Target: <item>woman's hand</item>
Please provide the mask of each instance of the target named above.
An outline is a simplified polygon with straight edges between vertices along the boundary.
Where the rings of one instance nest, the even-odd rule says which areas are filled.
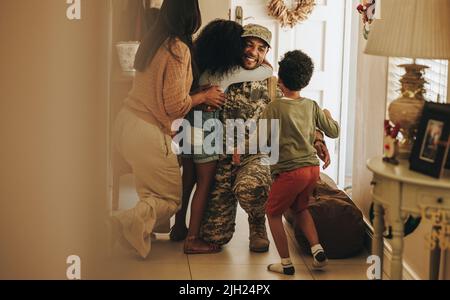
[[[213,86],[208,89],[204,91],[203,90],[204,96],[204,104],[210,107],[217,108],[218,108],[222,107],[226,100],[225,94],[220,89],[218,86]]]
[[[209,110],[212,111],[216,109],[221,107],[224,103],[226,99],[224,93],[220,90],[218,86],[203,86],[198,88],[195,92],[191,93],[192,103],[192,108],[203,104],[204,106],[209,107]]]

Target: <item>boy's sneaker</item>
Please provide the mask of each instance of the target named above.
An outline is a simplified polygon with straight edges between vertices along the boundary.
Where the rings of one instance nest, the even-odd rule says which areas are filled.
[[[328,262],[328,260],[323,249],[322,249],[315,251],[313,254],[313,267],[317,269],[318,269],[322,268],[326,266]]]
[[[283,258],[282,260],[281,258],[281,263],[273,264],[268,265],[267,269],[270,271],[286,275],[294,275],[295,273],[295,269],[290,259],[291,258]]]

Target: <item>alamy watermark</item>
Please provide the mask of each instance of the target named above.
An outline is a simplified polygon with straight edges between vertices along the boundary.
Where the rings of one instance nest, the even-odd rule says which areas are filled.
[[[72,280],[80,280],[81,278],[81,260],[79,256],[75,255],[71,255],[67,257],[66,262],[69,265],[66,271],[66,275],[67,279]]]
[[[381,280],[381,278],[382,266],[380,257],[376,255],[372,255],[368,257],[366,262],[370,265],[367,270],[366,274],[368,279],[371,280]]]
[[[177,120],[172,123],[172,131],[177,132],[173,139],[172,150],[175,155],[186,154],[197,154],[216,155],[225,154],[229,155],[236,154],[256,154],[260,153],[267,154],[268,159],[262,162],[267,165],[273,165],[277,163],[279,158],[279,119],[273,119],[270,120],[264,119],[255,120],[231,119],[226,120],[224,125],[220,120],[214,118],[206,119],[202,111],[195,111],[194,116],[193,125],[188,119],[181,119]]]
[[[66,3],[69,5],[66,11],[66,15],[67,19],[72,20],[81,20],[81,0],[66,0]]]

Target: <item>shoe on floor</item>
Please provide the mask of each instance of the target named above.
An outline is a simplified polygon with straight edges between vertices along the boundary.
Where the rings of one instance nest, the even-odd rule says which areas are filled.
[[[323,250],[319,250],[313,254],[313,267],[316,269],[320,269],[324,267],[328,264],[328,260]]]
[[[265,224],[257,226],[255,225],[250,225],[250,229],[249,246],[250,251],[259,253],[268,252],[270,243],[268,239]]]

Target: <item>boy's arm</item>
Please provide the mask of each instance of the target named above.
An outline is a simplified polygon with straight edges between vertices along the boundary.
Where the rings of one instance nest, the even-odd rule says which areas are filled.
[[[334,120],[333,119],[330,112],[326,109],[322,111],[318,105],[318,104],[314,102],[316,114],[317,127],[325,133],[325,135],[331,138],[337,138],[339,137],[340,127],[338,123]]]

